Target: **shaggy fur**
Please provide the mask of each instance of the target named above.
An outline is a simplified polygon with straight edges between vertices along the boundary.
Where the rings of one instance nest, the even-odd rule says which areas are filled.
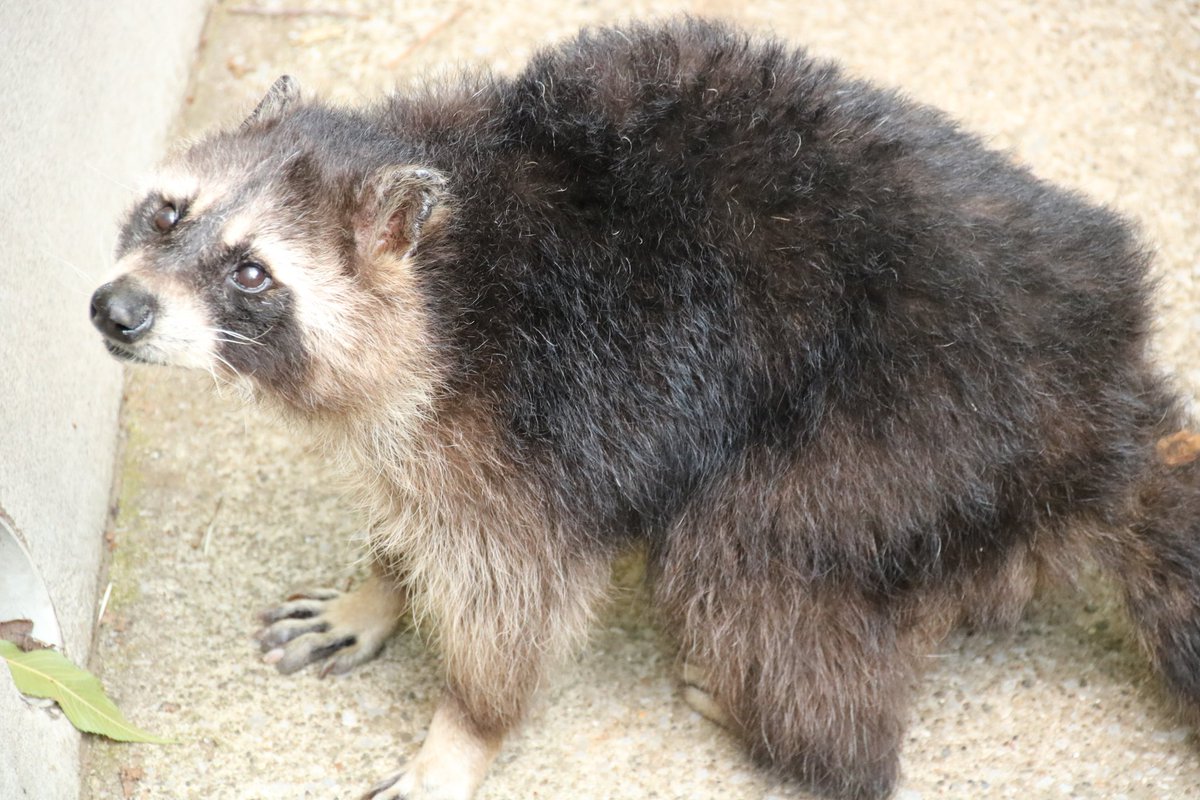
[[[518,722],[551,656],[569,649],[585,629],[615,553],[639,541],[648,547],[654,595],[711,715],[736,728],[759,760],[839,798],[880,798],[895,787],[906,709],[920,658],[956,624],[1011,624],[1031,596],[1037,574],[1065,575],[1094,558],[1120,581],[1146,651],[1187,713],[1200,710],[1200,464],[1156,456],[1155,443],[1187,425],[1176,399],[1147,361],[1148,257],[1127,224],[1111,212],[1037,179],[934,110],[854,80],[786,45],[695,20],[659,26],[593,30],[539,56],[515,79],[476,75],[356,111],[298,99],[294,83],[282,81],[241,128],[212,136],[177,156],[171,168],[208,192],[202,210],[189,215],[190,196],[154,193],[134,211],[120,242],[126,275],[103,289],[93,311],[120,356],[180,363],[169,326],[113,328],[110,305],[128,322],[124,295],[149,292],[167,321],[171,293],[190,292],[218,332],[214,368],[239,377],[310,427],[361,479],[380,585],[432,622],[446,657],[447,697],[415,778],[395,778],[377,796],[427,797],[450,750],[472,753],[469,780],[443,774],[445,796],[468,796],[506,731]],[[276,612],[264,641],[290,670],[337,652],[320,608]],[[248,294],[230,281],[249,262],[274,279],[266,290]],[[165,203],[181,210],[179,223],[164,233],[148,222]]]

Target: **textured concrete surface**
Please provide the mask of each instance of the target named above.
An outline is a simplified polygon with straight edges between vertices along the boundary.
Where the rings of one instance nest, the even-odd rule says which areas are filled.
[[[944,107],[1049,178],[1074,186],[1138,219],[1159,254],[1162,359],[1193,396],[1200,388],[1200,364],[1193,356],[1200,316],[1196,177],[1200,128],[1200,25],[1195,6],[1175,2],[907,2],[646,2],[525,0],[517,5],[358,2],[330,14],[234,14],[244,1],[220,4],[211,20],[181,131],[237,121],[278,74],[290,71],[309,89],[351,103],[438,68],[470,61],[515,71],[536,44],[568,35],[582,24],[684,11],[727,16],[786,36],[867,76]],[[139,370],[129,376],[126,416],[127,439],[108,608],[93,665],[132,720],[180,741],[166,748],[91,742],[86,784],[92,798],[318,798],[354,796],[418,747],[437,695],[437,662],[411,633],[398,636],[379,659],[343,678],[321,681],[310,671],[285,678],[260,661],[252,641],[253,613],[296,585],[345,583],[354,572],[356,517],[341,499],[335,476],[278,420],[212,391],[207,376]],[[930,659],[906,742],[900,798],[1192,798],[1200,793],[1200,747],[1194,734],[1170,716],[1106,586],[1085,578],[1080,591],[1058,589],[1041,598],[1011,636],[957,636]],[[799,789],[755,772],[731,739],[683,705],[676,694],[669,647],[650,625],[636,589],[626,589],[603,619],[586,650],[551,682],[529,724],[509,741],[480,796],[485,800],[528,798],[804,798]],[[304,9],[301,0],[265,4],[256,10]]]
[[[122,373],[106,355],[87,319],[88,296],[111,262],[112,220],[130,198],[124,184],[157,161],[187,80],[207,1],[197,0],[152,7],[130,0],[100,4],[0,3],[0,312],[5,334],[0,339],[0,515],[24,544],[30,559],[0,555],[0,582],[16,585],[27,563],[41,576],[56,610],[67,655],[86,662],[92,642],[103,532],[109,513]],[[23,702],[16,693],[7,670],[0,668],[0,798],[72,798],[79,795],[79,736],[69,724]],[[23,609],[19,603],[0,609],[0,620]],[[34,633],[56,639],[51,629]]]

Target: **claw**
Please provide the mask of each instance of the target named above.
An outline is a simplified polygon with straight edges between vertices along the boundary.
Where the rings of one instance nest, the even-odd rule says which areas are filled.
[[[314,632],[300,635],[283,648],[284,655],[274,662],[278,670],[287,675],[312,663],[326,659],[341,650],[352,647],[357,643],[357,637],[353,634],[318,633]]]
[[[402,770],[378,783],[361,796],[359,800],[371,800],[397,783],[404,774]]]
[[[282,646],[306,633],[326,633],[330,627],[328,622],[314,618],[304,619],[285,619],[259,631],[256,635],[261,647],[264,652]]]
[[[470,725],[456,701],[451,700],[440,705],[435,713],[422,747],[415,757],[403,765],[403,769],[374,786],[363,796],[363,800],[471,800],[500,747],[501,737],[497,735],[481,737],[474,726]]]
[[[324,608],[327,602],[311,598],[303,598],[301,599],[291,600],[277,607],[265,610],[258,615],[259,620],[267,625],[285,619],[307,619],[319,615]]]

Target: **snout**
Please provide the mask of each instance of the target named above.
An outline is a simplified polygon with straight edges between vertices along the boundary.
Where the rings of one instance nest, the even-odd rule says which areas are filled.
[[[99,287],[92,296],[90,310],[91,322],[112,342],[124,345],[134,344],[153,329],[157,307],[155,297],[134,281],[127,278],[122,278]]]

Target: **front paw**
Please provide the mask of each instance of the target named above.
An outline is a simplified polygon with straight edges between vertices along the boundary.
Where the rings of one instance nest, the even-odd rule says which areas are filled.
[[[373,787],[361,796],[360,800],[469,800],[475,795],[475,786],[464,782],[453,782],[449,785],[422,779],[420,765],[416,764],[408,769],[397,772]]]
[[[466,722],[466,716],[456,702],[449,700],[439,705],[420,751],[402,770],[374,787],[363,796],[363,800],[471,800],[500,748],[500,735],[481,736],[473,725]]]
[[[359,800],[414,800],[414,795],[410,794],[411,781],[407,779],[407,773],[403,770],[390,776],[377,784],[361,796]]]
[[[290,674],[309,664],[324,661],[319,675],[342,674],[378,655],[386,640],[397,627],[403,607],[402,599],[381,596],[380,587],[369,581],[356,591],[345,593],[330,589],[310,589],[291,595],[280,605],[259,615],[265,627],[255,634],[265,655],[263,660],[274,665],[281,673]]]

